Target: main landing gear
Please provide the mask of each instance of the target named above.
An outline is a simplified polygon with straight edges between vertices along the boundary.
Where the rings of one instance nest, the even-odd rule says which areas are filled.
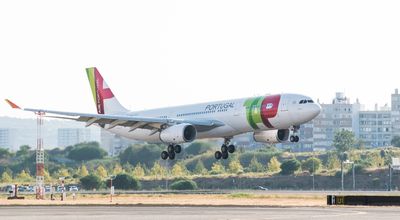
[[[168,144],[167,151],[163,151],[161,154],[161,159],[165,160],[169,158],[170,160],[174,160],[176,155],[177,154],[178,154],[182,151],[182,147],[180,145],[176,145],[170,144],[169,146]]]
[[[223,159],[227,159],[229,157],[229,153],[234,153],[235,151],[236,150],[234,145],[232,144],[230,144],[230,139],[228,139],[226,138],[223,145],[221,147],[221,151],[216,151],[215,154],[215,158],[218,160],[222,158]]]
[[[297,142],[295,143],[299,142],[298,130],[300,129],[300,126],[293,126],[292,130],[293,132],[293,133],[290,137],[290,142]]]

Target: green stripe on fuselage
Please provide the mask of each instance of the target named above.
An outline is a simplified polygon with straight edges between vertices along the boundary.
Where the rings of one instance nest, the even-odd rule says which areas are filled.
[[[254,129],[259,129],[257,123],[262,123],[261,112],[261,105],[264,97],[257,97],[255,98],[251,98],[245,101],[244,105],[246,108],[246,114],[247,120],[250,126]]]

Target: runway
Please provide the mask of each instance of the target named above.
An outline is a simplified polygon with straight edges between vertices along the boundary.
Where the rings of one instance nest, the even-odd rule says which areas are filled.
[[[400,215],[400,207],[301,207],[279,208],[231,207],[177,207],[155,206],[16,206],[8,207],[4,206],[0,208],[0,219],[5,220],[27,219],[32,220],[47,219],[51,220],[70,219],[97,219],[95,220],[110,219],[124,220],[127,219],[161,219],[166,220],[170,219],[187,220],[204,220],[243,219],[275,220],[298,219],[298,220],[321,219],[327,220],[334,219],[370,220],[381,219],[397,219]]]

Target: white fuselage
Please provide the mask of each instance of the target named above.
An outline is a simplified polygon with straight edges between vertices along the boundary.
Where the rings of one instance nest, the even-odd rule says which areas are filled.
[[[224,125],[216,128],[203,130],[197,129],[197,139],[222,137],[220,138],[231,137],[239,134],[256,131],[286,129],[305,123],[313,119],[320,113],[321,107],[306,96],[294,94],[279,94],[281,95],[247,98],[230,100],[173,107],[155,109],[151,110],[131,112],[127,115],[136,116],[185,119],[205,119],[221,121]],[[159,132],[155,133],[148,129],[137,129],[130,132],[128,127],[118,126],[108,130],[111,132],[127,138],[157,143],[162,142],[159,137]]]

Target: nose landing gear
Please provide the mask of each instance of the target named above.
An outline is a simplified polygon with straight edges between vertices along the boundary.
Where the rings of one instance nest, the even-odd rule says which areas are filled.
[[[234,145],[232,144],[230,144],[230,139],[228,138],[226,138],[223,145],[221,147],[221,151],[216,151],[214,157],[218,160],[222,158],[223,159],[228,159],[229,155],[229,153],[234,153],[236,149]]]
[[[163,151],[161,154],[161,159],[165,160],[169,158],[170,160],[174,160],[176,155],[177,154],[178,154],[182,151],[182,147],[180,145],[176,145],[170,144],[169,146],[168,144],[167,151]]]

